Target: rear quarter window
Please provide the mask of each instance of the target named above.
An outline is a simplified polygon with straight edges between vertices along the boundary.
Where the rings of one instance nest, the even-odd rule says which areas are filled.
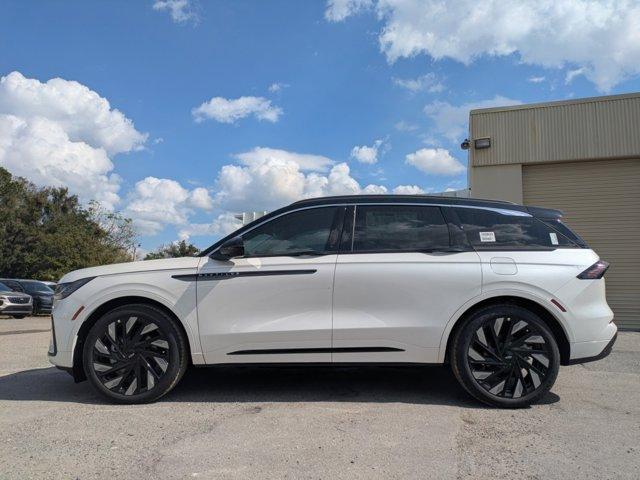
[[[511,215],[489,210],[473,208],[456,208],[455,210],[461,225],[469,241],[475,248],[486,249],[539,249],[576,248],[577,244],[558,231],[532,216]]]

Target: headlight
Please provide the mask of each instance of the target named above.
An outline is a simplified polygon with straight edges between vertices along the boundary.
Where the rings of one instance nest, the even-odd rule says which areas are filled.
[[[66,298],[87,283],[96,277],[89,277],[73,281],[75,282],[60,283],[56,286],[54,296],[55,299],[58,300]]]

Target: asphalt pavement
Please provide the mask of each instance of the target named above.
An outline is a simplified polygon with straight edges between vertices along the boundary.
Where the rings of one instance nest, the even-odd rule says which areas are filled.
[[[640,479],[640,333],[622,332],[611,356],[598,362],[561,368],[557,384],[541,403],[523,410],[501,410],[482,406],[465,394],[446,367],[292,368],[224,367],[191,369],[174,391],[153,405],[123,406],[105,403],[86,382],[76,385],[68,374],[51,367],[46,356],[49,337],[49,318],[0,319],[0,479],[224,479],[257,478],[319,479],[468,478],[515,479]]]

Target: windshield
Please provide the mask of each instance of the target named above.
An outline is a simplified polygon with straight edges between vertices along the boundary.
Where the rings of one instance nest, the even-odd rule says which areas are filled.
[[[0,282],[0,292],[10,292],[12,291],[9,287],[4,284]]]
[[[28,293],[39,293],[52,294],[55,292],[45,284],[41,282],[35,281],[25,281],[21,282],[23,286]]]

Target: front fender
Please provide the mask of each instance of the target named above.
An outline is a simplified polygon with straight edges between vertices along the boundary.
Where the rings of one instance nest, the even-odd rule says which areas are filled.
[[[75,305],[83,304],[84,308],[72,323],[72,328],[67,339],[67,345],[70,345],[70,351],[75,352],[79,332],[82,326],[100,307],[113,300],[130,297],[143,298],[158,303],[174,314],[184,327],[190,347],[193,363],[201,363],[202,358],[197,318],[196,297],[196,287],[195,282],[185,282],[172,278],[168,273],[162,282],[153,282],[131,281],[108,285],[114,281],[100,276],[90,283],[92,291],[85,292],[84,298],[75,301]]]

